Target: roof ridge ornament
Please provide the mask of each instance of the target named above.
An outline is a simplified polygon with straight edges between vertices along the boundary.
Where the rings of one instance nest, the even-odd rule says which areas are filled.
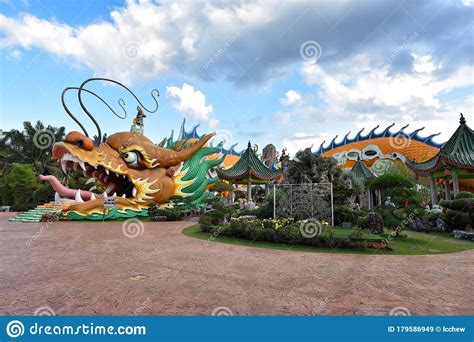
[[[462,113],[460,115],[460,121],[459,121],[461,125],[467,124],[466,123],[466,121]]]

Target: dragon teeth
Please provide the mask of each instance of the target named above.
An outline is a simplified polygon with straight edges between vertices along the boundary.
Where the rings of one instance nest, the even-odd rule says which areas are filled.
[[[91,200],[95,200],[96,198],[94,194],[95,193],[92,193],[90,199]]]
[[[126,195],[124,194],[120,197],[125,198],[126,198]]]
[[[61,160],[61,165],[62,171],[66,174],[67,174],[66,165],[67,162],[63,160],[62,162]]]
[[[79,160],[78,163],[84,172],[85,171],[86,171],[85,163],[83,161]]]
[[[75,201],[78,202],[84,202],[81,196],[80,191],[79,189],[78,189],[75,196]]]
[[[90,183],[94,183],[95,182],[95,178],[93,177],[92,177],[88,179],[85,184],[86,184],[86,185]]]
[[[108,176],[109,174],[109,170],[107,169],[105,169],[105,172]]]
[[[132,191],[133,198],[134,197],[136,197],[137,193],[137,191],[135,187],[134,187]]]

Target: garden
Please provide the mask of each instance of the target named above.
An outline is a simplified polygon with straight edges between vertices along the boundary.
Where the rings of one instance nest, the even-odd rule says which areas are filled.
[[[439,206],[428,207],[429,198],[426,184],[412,176],[406,168],[395,166],[384,174],[369,181],[364,184],[349,173],[335,167],[334,161],[300,151],[295,159],[286,161],[287,179],[294,183],[311,181],[316,183],[332,178],[334,186],[334,227],[324,220],[286,218],[274,219],[274,200],[278,201],[281,194],[262,189],[256,191],[257,208],[250,210],[237,204],[229,204],[227,198],[219,193],[208,201],[209,209],[200,217],[199,224],[185,229],[183,234],[205,240],[268,248],[314,251],[362,253],[375,254],[432,254],[457,252],[474,248],[473,235],[471,228],[474,224],[474,195],[469,192],[459,192],[450,200],[442,200]],[[368,189],[377,191],[384,201],[370,209],[357,203],[357,199]],[[214,188],[221,189],[221,193],[228,190],[223,182]]]

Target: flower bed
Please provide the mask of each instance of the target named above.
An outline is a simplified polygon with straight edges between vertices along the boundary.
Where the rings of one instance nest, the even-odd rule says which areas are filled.
[[[238,217],[236,218],[230,218],[229,222],[221,222],[217,224],[211,224],[210,219],[204,219],[201,223],[201,231],[215,235],[219,235],[256,241],[261,241],[294,245],[303,245],[319,247],[359,249],[363,249],[367,248],[367,240],[361,230],[353,230],[345,234],[338,234],[336,229],[330,228],[324,228],[320,235],[313,236],[303,235],[302,230],[302,225],[305,222],[295,222],[293,218],[287,219],[258,219],[250,220],[247,218]]]

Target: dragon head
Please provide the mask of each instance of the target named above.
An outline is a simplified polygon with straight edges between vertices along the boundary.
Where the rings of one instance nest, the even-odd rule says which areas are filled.
[[[205,145],[214,134],[205,135],[193,144],[177,144],[170,148],[159,147],[143,135],[132,132],[119,132],[108,137],[106,141],[98,146],[94,145],[93,141],[81,133],[73,131],[67,134],[63,142],[56,143],[53,147],[52,158],[61,163],[62,169],[66,173],[73,169],[83,172],[84,176],[89,177],[103,185],[105,192],[100,194],[85,190],[68,188],[53,176],[41,176],[42,180],[49,181],[60,197],[76,201],[65,210],[82,214],[99,213],[103,210],[104,196],[110,197],[115,196],[115,205],[120,209],[140,210],[147,207],[150,203],[162,204],[167,202],[175,193],[175,183],[174,178],[179,174],[184,162],[190,158]]]

